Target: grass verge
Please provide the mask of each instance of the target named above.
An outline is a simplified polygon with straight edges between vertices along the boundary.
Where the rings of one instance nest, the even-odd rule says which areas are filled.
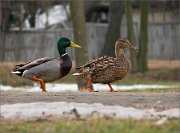
[[[145,120],[130,120],[132,119],[124,120],[101,120],[103,119],[97,120],[98,119],[94,120],[66,120],[68,121],[62,120],[54,122],[43,121],[29,122],[20,122],[16,123],[8,122],[3,122],[0,126],[0,133],[116,133],[120,132],[127,133],[178,133],[180,130],[180,120],[169,120],[163,124],[161,125],[155,125],[155,121]]]
[[[152,92],[161,93],[174,92],[180,92],[180,88],[178,87],[176,88],[164,88],[160,89],[162,88],[150,89],[140,89],[126,90],[120,90],[120,92]]]

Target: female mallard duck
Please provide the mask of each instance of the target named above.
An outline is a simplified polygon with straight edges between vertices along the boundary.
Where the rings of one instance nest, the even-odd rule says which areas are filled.
[[[45,82],[53,81],[61,78],[68,74],[72,66],[72,62],[69,56],[66,52],[66,48],[69,47],[81,48],[80,47],[80,46],[70,41],[68,38],[63,37],[61,38],[60,38],[57,44],[58,49],[60,56],[60,58],[56,58],[46,57],[35,60],[24,64],[20,64],[16,65],[12,73],[15,73],[16,75],[24,77],[31,80],[38,81],[39,81],[42,89],[42,92],[46,92]]]
[[[105,56],[99,58],[95,60],[93,60],[86,64],[81,66],[78,68],[78,72],[73,74],[87,79],[88,81],[87,85],[88,91],[92,92],[91,86],[91,82],[95,83],[99,83],[108,84],[110,89],[110,93],[114,91],[110,83],[111,83],[117,80],[121,80],[127,73],[129,69],[129,63],[128,59],[125,54],[123,49],[126,48],[131,48],[136,49],[136,48],[132,46],[130,42],[125,38],[121,38],[117,40],[115,44],[115,52],[116,58]]]

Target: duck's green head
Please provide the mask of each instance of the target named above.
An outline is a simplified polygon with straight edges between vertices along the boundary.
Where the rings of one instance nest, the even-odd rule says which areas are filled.
[[[80,46],[71,41],[67,38],[65,37],[61,37],[58,41],[57,45],[60,56],[66,53],[66,48],[68,47],[81,48]]]

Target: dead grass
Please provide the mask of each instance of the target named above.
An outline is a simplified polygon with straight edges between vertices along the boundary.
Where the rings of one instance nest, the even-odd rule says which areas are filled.
[[[34,83],[32,82],[31,82],[27,79],[25,79],[21,77],[15,75],[10,72],[13,70],[13,69],[15,65],[15,63],[9,63],[5,62],[7,63],[0,63],[0,69],[1,67],[0,72],[0,78],[1,76],[0,80],[0,84],[15,86],[27,85],[31,85]]]
[[[148,66],[150,70],[165,69],[175,69],[180,68],[180,60],[149,60],[148,62]]]

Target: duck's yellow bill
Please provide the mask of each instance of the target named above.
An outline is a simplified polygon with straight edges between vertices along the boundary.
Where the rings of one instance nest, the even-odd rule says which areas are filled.
[[[70,47],[79,48],[80,48],[82,47],[73,42],[71,42]]]

